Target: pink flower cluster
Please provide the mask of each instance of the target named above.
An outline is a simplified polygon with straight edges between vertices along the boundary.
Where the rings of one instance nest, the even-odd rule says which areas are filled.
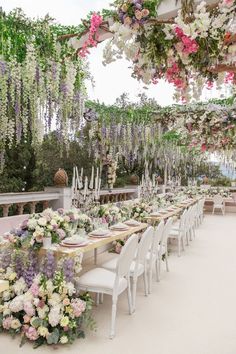
[[[73,313],[75,317],[80,317],[83,312],[84,312],[86,308],[86,304],[83,300],[76,298],[71,301],[71,306],[73,310]]]
[[[236,78],[236,76],[234,72],[227,72],[225,77],[224,81],[226,84],[233,83],[235,82]]]
[[[184,89],[186,85],[185,81],[182,79],[180,75],[181,71],[177,63],[175,62],[174,61],[170,67],[169,66],[166,72],[166,79],[167,79],[169,83],[173,83],[175,86],[176,87],[180,89]]]
[[[82,48],[79,52],[79,55],[82,57],[86,57],[89,52],[88,47],[96,47],[98,42],[97,30],[98,30],[103,20],[102,16],[96,13],[93,13],[93,14],[90,21],[89,35],[88,40],[84,43]]]
[[[196,53],[197,52],[199,47],[197,42],[195,41],[197,40],[192,39],[184,34],[182,30],[182,29],[177,26],[178,27],[175,27],[174,31],[178,39],[182,40],[181,41],[182,46],[181,47],[183,53],[188,55],[192,53]]]

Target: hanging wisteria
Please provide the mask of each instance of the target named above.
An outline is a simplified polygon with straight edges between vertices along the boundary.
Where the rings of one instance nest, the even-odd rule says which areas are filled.
[[[19,143],[23,139],[29,137],[34,147],[40,143],[44,133],[52,128],[57,129],[59,138],[63,143],[67,143],[70,135],[80,126],[83,113],[85,94],[84,80],[87,74],[86,66],[75,53],[68,40],[58,41],[58,36],[64,33],[78,31],[78,28],[60,26],[55,24],[48,16],[38,20],[29,20],[21,10],[17,9],[7,15],[1,11],[0,16],[0,28],[1,32],[0,53],[0,115],[1,119],[0,130],[0,148],[1,158],[3,162],[6,145],[10,147],[15,143]]]

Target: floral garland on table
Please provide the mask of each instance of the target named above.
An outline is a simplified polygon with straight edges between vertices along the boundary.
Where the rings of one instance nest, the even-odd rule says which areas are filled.
[[[152,210],[151,206],[148,204],[142,201],[141,202],[135,203],[132,208],[131,213],[131,217],[140,221],[144,221],[147,216],[149,215]]]
[[[120,208],[114,204],[106,204],[104,205],[96,206],[92,208],[88,211],[88,213],[92,219],[99,219],[102,223],[106,223],[110,226],[118,222],[122,221],[127,220],[127,210],[123,208]]]
[[[0,297],[0,330],[15,336],[15,334],[20,334],[21,338],[21,346],[28,340],[34,343],[34,348],[44,344],[50,345],[71,343],[77,338],[84,337],[84,325],[94,329],[94,322],[90,316],[90,313],[92,301],[88,294],[78,295],[74,284],[78,271],[81,269],[80,262],[80,257],[72,259],[63,258],[57,263],[52,253],[48,253],[42,263],[42,271],[38,270],[35,260],[35,254],[30,253],[28,259],[23,252],[16,251],[9,256],[6,251],[2,250],[0,256],[2,268],[0,274],[1,279],[9,280],[9,289],[3,292]]]
[[[232,193],[229,191],[231,190],[226,189],[210,187],[211,188],[206,189],[199,187],[193,187],[189,188],[189,186],[183,193],[189,197],[201,196],[212,197],[218,194],[222,196],[223,197],[228,198],[232,196]]]
[[[76,232],[77,228],[84,228],[88,232],[92,230],[92,221],[87,215],[80,213],[75,209],[69,211],[65,211],[62,209],[58,209],[58,211],[54,211],[51,209],[46,209],[41,213],[37,214],[33,214],[21,224],[20,228],[4,235],[4,238],[9,241],[17,248],[30,249],[34,249],[39,250],[43,245],[43,240],[46,238],[51,238],[53,244],[57,244],[61,242],[64,238]]]

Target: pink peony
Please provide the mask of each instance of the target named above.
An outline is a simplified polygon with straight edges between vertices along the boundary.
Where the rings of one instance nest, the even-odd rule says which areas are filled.
[[[33,341],[37,340],[39,336],[38,335],[37,331],[34,327],[30,327],[26,330],[25,334],[28,339]]]
[[[71,305],[73,309],[73,313],[75,317],[80,317],[83,312],[85,311],[86,307],[86,303],[82,300],[78,299],[74,299],[73,301],[72,299]]]
[[[26,302],[24,305],[24,310],[28,316],[32,317],[33,315],[34,317],[35,311],[34,307],[30,302]]]
[[[233,6],[234,2],[234,0],[224,0],[222,4],[224,6],[230,7]]]
[[[183,31],[180,27],[176,26],[178,27],[175,27],[174,31],[175,31],[176,36],[181,39],[182,39],[182,38],[184,35]]]
[[[31,289],[29,289],[32,294],[34,297],[38,296],[39,292],[39,288],[37,284],[35,283],[33,283],[30,288]]]
[[[9,330],[11,327],[12,317],[7,317],[3,319],[2,325],[4,329]]]
[[[64,239],[66,235],[65,231],[62,229],[57,229],[56,233],[57,233],[60,239]]]

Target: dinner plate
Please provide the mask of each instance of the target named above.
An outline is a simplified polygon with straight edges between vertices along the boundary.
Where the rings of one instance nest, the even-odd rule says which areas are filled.
[[[89,237],[94,238],[107,238],[111,236],[111,232],[101,235],[91,233],[90,232]]]
[[[86,241],[76,244],[72,244],[64,243],[63,240],[60,244],[60,246],[64,247],[71,248],[83,247],[89,244],[89,241],[86,240]]]
[[[80,236],[81,235],[73,235],[73,236],[65,238],[63,241],[64,244],[69,244],[73,245],[76,244],[76,245],[84,242],[85,240],[85,238]]]
[[[141,223],[135,220],[134,220],[130,219],[132,220],[128,220],[123,223],[129,226],[139,226],[140,224]]]
[[[89,234],[91,235],[96,236],[105,236],[109,234],[110,234],[110,230],[106,229],[98,229],[93,231]]]

